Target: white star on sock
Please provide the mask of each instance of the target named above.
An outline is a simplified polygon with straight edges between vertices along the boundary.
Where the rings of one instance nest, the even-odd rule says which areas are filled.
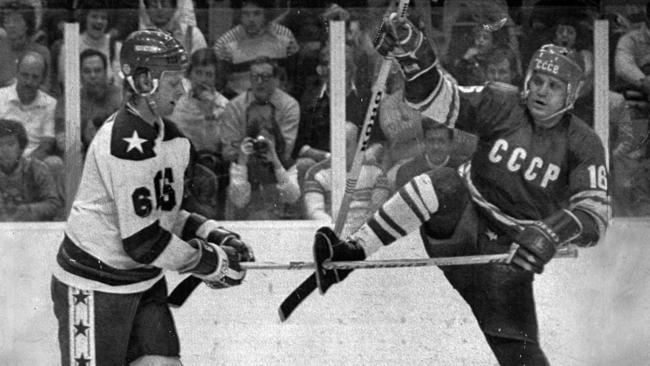
[[[141,153],[143,153],[142,143],[146,142],[148,140],[144,139],[141,139],[137,133],[134,129],[132,137],[128,138],[123,138],[124,141],[128,142],[128,146],[126,152],[128,152],[135,148],[136,149]]]

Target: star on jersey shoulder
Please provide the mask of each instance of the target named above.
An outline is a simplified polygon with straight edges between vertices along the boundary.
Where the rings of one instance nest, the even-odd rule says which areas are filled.
[[[123,140],[127,142],[128,146],[126,152],[130,152],[133,149],[137,149],[140,153],[144,153],[142,146],[142,144],[148,141],[147,139],[141,139],[136,130],[134,130],[132,136],[123,138]]]

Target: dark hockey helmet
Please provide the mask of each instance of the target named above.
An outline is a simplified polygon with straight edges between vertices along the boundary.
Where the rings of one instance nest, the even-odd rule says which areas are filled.
[[[547,44],[539,48],[532,56],[529,64],[524,83],[524,98],[528,97],[529,89],[528,85],[534,73],[544,73],[558,78],[567,84],[567,95],[564,107],[555,114],[571,109],[579,95],[580,90],[583,84],[584,73],[579,56],[575,51],[559,46],[551,44]]]
[[[180,42],[167,32],[159,30],[148,29],[136,31],[130,34],[124,42],[121,49],[120,56],[121,71],[125,79],[134,91],[140,95],[149,95],[155,92],[158,86],[158,82],[163,73],[167,71],[184,71],[188,63],[188,56]],[[140,75],[144,75],[142,81]]]

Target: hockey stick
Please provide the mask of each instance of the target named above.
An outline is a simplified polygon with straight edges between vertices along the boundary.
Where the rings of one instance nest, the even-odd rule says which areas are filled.
[[[364,158],[363,153],[367,148],[372,128],[374,124],[379,106],[384,94],[386,84],[392,63],[391,59],[384,59],[381,64],[378,76],[373,87],[373,91],[361,131],[352,165],[346,179],[345,191],[343,196],[338,214],[336,219],[334,231],[339,235],[343,228],[352,198],[352,194],[356,186]],[[318,287],[317,277],[314,272],[298,286],[281,304],[278,310],[280,318],[283,321],[287,319],[297,306]],[[408,10],[409,0],[400,0],[397,9],[398,16],[402,19],[406,17],[406,11]],[[381,26],[376,35],[376,41],[383,34]]]
[[[190,275],[179,283],[167,297],[167,302],[169,306],[174,307],[178,307],[182,306],[189,297],[196,287],[201,284],[202,280],[197,277]]]
[[[393,259],[381,260],[347,261],[336,261],[323,263],[323,267],[330,270],[337,269],[372,269],[395,268],[435,266],[441,267],[446,266],[472,265],[479,264],[500,263],[509,264],[517,248],[516,243],[508,252],[500,254],[492,254],[448,257],[418,258]],[[245,262],[240,264],[245,270],[297,270],[316,269],[315,262],[296,261],[292,261],[287,263],[269,262]],[[573,247],[567,247],[557,251],[554,258],[575,258],[579,255],[577,249]]]
[[[337,261],[325,263],[323,266],[328,269],[369,269],[402,268],[433,266],[439,267],[496,263],[510,264],[518,246],[514,243],[508,252],[500,254],[477,255],[450,257],[416,258],[357,261]],[[241,267],[246,270],[312,270],[317,267],[314,262],[300,261],[292,261],[284,263],[265,261],[267,262],[240,262]],[[168,297],[169,306],[176,307],[181,307],[189,296],[180,296],[192,290],[202,282],[198,277],[190,276],[180,283]],[[555,258],[575,258],[579,255],[576,246],[571,245],[560,249],[555,253]]]
[[[412,259],[379,260],[371,261],[356,261],[334,262],[325,263],[323,266],[329,269],[362,269],[387,268],[437,266],[478,265],[476,264],[501,263],[506,264],[510,263],[518,247],[518,244],[512,244],[508,252],[501,254],[447,257]],[[310,276],[307,280],[302,283],[294,291],[291,295],[300,296],[306,293],[306,297],[298,298],[288,297],[281,305],[279,309],[279,316],[281,321],[285,321],[295,309],[314,289],[309,287],[312,285],[308,282],[312,277]],[[558,249],[554,258],[578,258],[578,250],[575,245],[570,244]],[[293,269],[303,269],[301,268],[290,268]],[[314,263],[309,263],[310,267]]]
[[[366,269],[439,266],[470,265],[475,264],[498,263],[509,263],[514,253],[512,248],[509,252],[500,254],[449,257],[398,259],[366,261],[337,261],[324,263],[323,266],[328,269]],[[287,263],[269,262],[241,262],[240,266],[246,270],[313,270],[317,268],[314,262],[300,261],[292,261]],[[202,282],[198,277],[190,276],[177,285],[169,296],[167,301],[170,306],[177,307],[182,306],[189,296],[188,295]],[[562,256],[565,257],[577,256],[577,252],[563,254]],[[283,314],[288,314],[280,312],[281,319]]]

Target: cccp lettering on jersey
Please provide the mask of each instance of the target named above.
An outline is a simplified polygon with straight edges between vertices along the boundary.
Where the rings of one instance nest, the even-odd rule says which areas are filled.
[[[528,181],[533,181],[541,177],[540,184],[541,188],[546,188],[551,181],[556,181],[560,174],[560,167],[554,164],[547,164],[539,157],[535,156],[527,160],[528,153],[523,147],[510,147],[507,141],[503,139],[498,139],[494,144],[488,156],[489,160],[493,163],[498,164],[504,164],[507,169],[512,172],[523,171],[523,177]]]
[[[543,60],[539,58],[535,59],[536,65],[535,67],[537,70],[541,70],[549,72],[555,74],[557,74],[559,70],[559,65],[552,62],[548,60]]]

